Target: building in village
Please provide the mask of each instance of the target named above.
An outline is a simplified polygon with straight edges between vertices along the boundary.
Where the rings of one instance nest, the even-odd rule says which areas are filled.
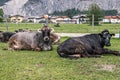
[[[120,23],[120,16],[105,16],[103,20],[104,23]]]
[[[20,15],[12,15],[14,16],[10,16],[10,20],[11,22],[20,23],[22,22],[24,17]]]
[[[71,18],[70,18],[67,16],[54,16],[50,17],[51,22],[56,23],[68,23],[81,24],[86,22],[86,17],[82,15],[83,16],[79,15],[78,16],[74,16]]]

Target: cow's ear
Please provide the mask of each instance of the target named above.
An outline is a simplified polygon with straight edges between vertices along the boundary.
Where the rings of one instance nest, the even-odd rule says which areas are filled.
[[[110,34],[111,36],[115,36],[115,34]]]
[[[55,31],[54,28],[51,28],[50,31],[52,33]]]
[[[39,31],[43,32],[46,30],[42,29]]]
[[[101,33],[97,34],[101,37],[102,37],[102,34]]]

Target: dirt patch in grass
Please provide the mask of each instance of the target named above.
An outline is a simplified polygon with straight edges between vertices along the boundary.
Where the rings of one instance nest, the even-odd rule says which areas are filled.
[[[37,67],[44,67],[44,64],[40,63],[35,65]]]
[[[111,71],[111,72],[115,70],[116,66],[117,65],[110,65],[107,64],[103,65],[95,65],[95,67],[100,68],[96,70],[100,70]]]

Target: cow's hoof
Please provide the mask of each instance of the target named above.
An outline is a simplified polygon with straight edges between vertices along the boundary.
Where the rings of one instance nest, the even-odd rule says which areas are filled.
[[[79,54],[75,54],[73,55],[69,55],[69,58],[72,59],[77,59],[81,57],[81,55]]]
[[[8,48],[8,50],[14,51],[14,49],[12,48]]]
[[[36,51],[41,51],[41,48],[35,48],[37,49],[33,49]]]
[[[7,48],[3,48],[2,50],[9,50]]]

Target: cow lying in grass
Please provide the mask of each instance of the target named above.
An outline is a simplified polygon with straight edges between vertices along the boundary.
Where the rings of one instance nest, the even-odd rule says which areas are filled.
[[[16,33],[10,32],[0,32],[0,42],[7,42],[11,36],[15,34]]]
[[[100,55],[105,54],[110,54],[119,55],[120,57],[120,52],[116,51],[114,51],[104,48],[104,46],[108,46],[112,45],[110,43],[110,39],[112,35],[113,35],[115,34],[110,34],[108,30],[105,30],[100,33],[98,34],[91,34],[80,37],[76,37],[70,38],[65,41],[59,45],[57,49],[57,53],[62,57],[68,58],[72,58],[87,57],[100,57]]]
[[[9,46],[9,49],[14,50],[38,50],[36,51],[46,50],[44,51],[52,50],[52,44],[50,40],[50,30],[41,30],[41,32],[32,31],[28,32],[20,32],[15,34],[11,37],[10,38],[8,42]]]

